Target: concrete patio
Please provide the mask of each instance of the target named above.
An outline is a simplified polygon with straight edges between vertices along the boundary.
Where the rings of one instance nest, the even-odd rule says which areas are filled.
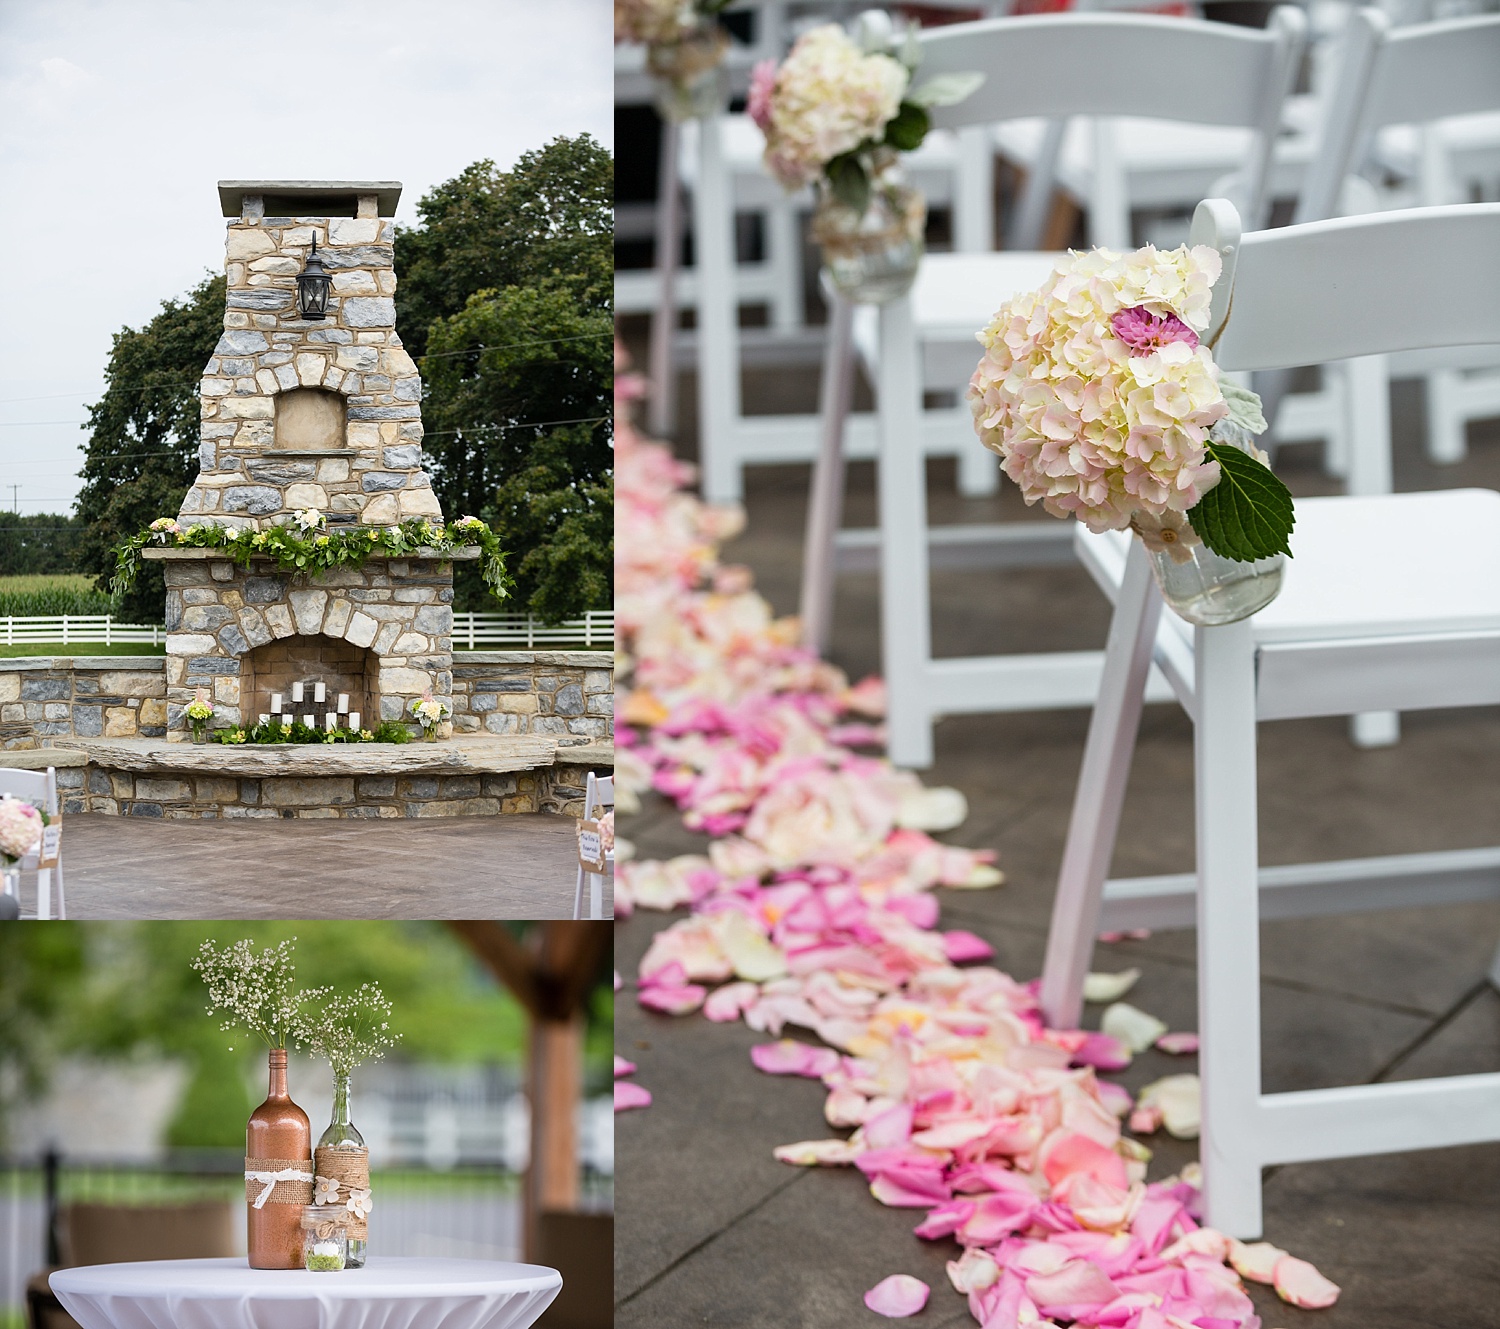
[[[273,918],[546,919],[571,917],[577,864],[575,819],[546,813],[408,821],[386,820],[162,821],[90,813],[66,817],[64,844],[68,916],[74,919]],[[35,909],[31,874],[21,888],[24,908]],[[612,908],[612,878],[606,878],[605,908]]]
[[[942,1269],[957,1247],[911,1236],[920,1214],[877,1205],[854,1169],[793,1169],[772,1160],[774,1145],[828,1136],[818,1083],[760,1075],[746,1053],[761,1037],[743,1027],[653,1015],[625,1000],[617,1013],[617,1043],[656,1102],[617,1118],[617,1325],[629,1329],[713,1324],[758,1329],[838,1329],[884,1323],[861,1305],[862,1293],[891,1272],[909,1272],[933,1285],[932,1300],[913,1325],[973,1324]],[[1500,1070],[1500,997],[1484,978],[1500,936],[1500,908],[1478,904],[1263,925],[1263,1077],[1268,1091]],[[1500,1269],[1500,1144],[1272,1169],[1265,1178],[1266,1238],[1317,1265],[1344,1290],[1335,1309],[1304,1313],[1251,1285],[1265,1328],[1404,1329],[1493,1323]],[[1261,727],[1261,852],[1264,863],[1486,845],[1500,841],[1500,709],[1407,714],[1399,747],[1361,751],[1350,745],[1343,720],[1278,722]],[[965,791],[971,816],[949,841],[998,850],[1008,884],[988,892],[942,893],[942,927],[967,927],[995,945],[998,966],[1023,979],[1039,973],[1053,888],[1088,720],[1084,711],[951,718],[938,726],[936,766],[924,778]],[[1108,607],[1079,567],[1019,571],[945,570],[934,575],[934,646],[938,655],[1101,646]],[[1192,869],[1192,726],[1174,705],[1147,708],[1113,870],[1118,876]],[[787,466],[750,471],[747,531],[724,555],[749,566],[779,613],[795,612],[807,468]],[[1194,934],[1164,933],[1098,948],[1094,969],[1145,971],[1128,1000],[1180,1029],[1196,1029]],[[1469,461],[1438,470],[1421,457],[1420,388],[1400,384],[1395,399],[1398,489],[1500,485],[1500,423],[1472,429]],[[855,678],[879,669],[877,582],[871,573],[840,579],[832,658]],[[929,467],[935,522],[1029,517],[1010,487],[996,501],[959,499],[946,463]],[[658,800],[621,829],[646,857],[703,849]],[[813,409],[815,372],[747,373],[746,397],[757,410]],[[652,935],[679,915],[640,913],[617,928],[617,968],[629,980]],[[1336,492],[1308,448],[1284,449],[1277,468],[1297,493]],[[846,525],[869,524],[875,503],[872,467],[852,466]],[[1196,1062],[1151,1051],[1117,1079],[1132,1089]],[[1196,1145],[1155,1135],[1150,1177],[1168,1176],[1196,1154]],[[692,374],[684,375],[681,455],[692,457]],[[628,328],[638,365],[645,348]]]

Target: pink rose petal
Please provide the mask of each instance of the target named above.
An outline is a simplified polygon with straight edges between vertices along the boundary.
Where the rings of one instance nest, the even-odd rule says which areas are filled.
[[[635,1064],[616,1054],[614,1058],[614,1077],[618,1078],[632,1074],[638,1069]]]
[[[751,1060],[756,1067],[765,1073],[780,1075],[799,1075],[811,1078],[820,1078],[834,1070],[839,1065],[839,1055],[834,1049],[817,1047],[789,1039],[784,1039],[775,1043],[756,1045],[750,1051]]]
[[[1336,1303],[1340,1291],[1339,1287],[1321,1275],[1314,1265],[1287,1254],[1277,1261],[1273,1273],[1273,1284],[1278,1295],[1290,1304],[1307,1309],[1326,1308]]]
[[[993,946],[974,933],[962,930],[954,930],[942,934],[945,955],[952,962],[956,964],[989,959],[996,955]]]
[[[614,1110],[618,1112],[636,1108],[645,1108],[652,1104],[652,1095],[648,1090],[637,1084],[626,1081],[621,1081],[614,1084]]]
[[[886,1278],[865,1294],[864,1303],[870,1310],[888,1318],[902,1318],[917,1314],[926,1304],[930,1294],[929,1285],[909,1275],[897,1274]]]
[[[1199,1049],[1199,1036],[1192,1032],[1169,1032],[1159,1037],[1154,1044],[1157,1049],[1170,1054],[1181,1055],[1196,1053]]]
[[[732,982],[715,989],[707,998],[703,1006],[703,1012],[706,1018],[715,1022],[730,1022],[738,1019],[759,996],[759,986],[751,982]]]
[[[706,989],[696,983],[679,986],[652,986],[640,988],[637,1001],[643,1006],[663,1014],[684,1015],[695,1011],[702,1005],[706,995]]]

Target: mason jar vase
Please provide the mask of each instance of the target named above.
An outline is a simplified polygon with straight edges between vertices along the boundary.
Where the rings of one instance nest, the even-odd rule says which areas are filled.
[[[647,69],[656,82],[656,106],[662,117],[674,123],[717,115],[728,105],[729,81],[723,62],[729,43],[728,34],[716,21],[702,20],[676,40],[651,44],[647,52]]]
[[[1148,549],[1154,577],[1165,603],[1184,620],[1200,626],[1219,626],[1247,618],[1272,602],[1280,592],[1285,559],[1282,554],[1246,563],[1225,558],[1202,544],[1178,544],[1158,550]]]
[[[878,304],[898,298],[911,290],[923,254],[926,213],[925,200],[919,190],[892,178],[876,178],[866,208],[860,212],[836,198],[826,181],[821,182],[811,230],[822,251],[824,265],[835,288],[852,302]]]

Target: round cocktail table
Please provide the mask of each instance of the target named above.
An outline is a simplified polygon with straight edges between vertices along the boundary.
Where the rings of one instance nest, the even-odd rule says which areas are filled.
[[[540,1316],[562,1287],[559,1272],[542,1266],[493,1261],[373,1257],[364,1268],[333,1273],[252,1270],[242,1258],[138,1262],[68,1268],[51,1274],[51,1287],[67,1311],[86,1329],[437,1329],[526,1329]]]

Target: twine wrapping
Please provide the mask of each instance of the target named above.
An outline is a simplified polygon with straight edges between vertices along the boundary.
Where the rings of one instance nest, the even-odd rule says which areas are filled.
[[[246,1157],[245,1165],[246,1200],[256,1209],[262,1209],[268,1203],[306,1205],[312,1203],[314,1179],[310,1159],[267,1159]]]
[[[349,1227],[348,1214],[340,1209],[322,1214],[311,1214],[304,1212],[300,1225],[304,1230],[312,1232],[318,1240],[328,1240],[341,1230],[345,1230]]]
[[[367,1215],[371,1207],[368,1150],[359,1148],[318,1147],[315,1151],[316,1181],[337,1186],[337,1198],[334,1202],[348,1211],[348,1235],[351,1240],[366,1240],[368,1232]]]

